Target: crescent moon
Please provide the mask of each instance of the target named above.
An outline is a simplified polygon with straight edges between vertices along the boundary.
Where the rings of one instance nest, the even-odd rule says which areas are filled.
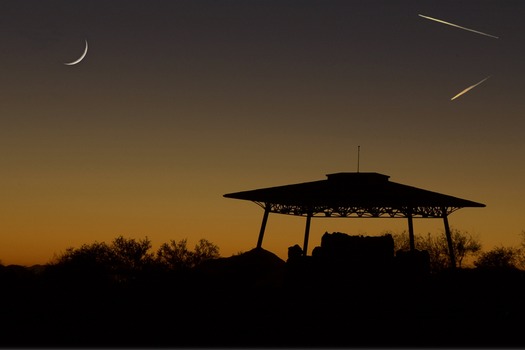
[[[66,63],[63,64],[67,65],[73,65],[77,64],[83,60],[87,53],[88,49],[88,43],[86,39],[85,42],[85,48],[83,54],[76,60],[72,62]]]

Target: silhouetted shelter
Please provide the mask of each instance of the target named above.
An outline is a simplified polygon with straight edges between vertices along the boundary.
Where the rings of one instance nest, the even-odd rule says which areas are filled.
[[[480,203],[389,181],[389,176],[377,173],[351,173],[344,172],[340,173],[327,174],[327,180],[322,180],[225,194],[223,197],[253,201],[264,209],[263,219],[256,247],[261,247],[267,221],[270,213],[286,214],[306,217],[306,224],[303,251],[303,255],[307,253],[311,217],[350,218],[376,218],[380,217],[401,218],[407,218],[411,250],[415,250],[413,223],[413,218],[443,218],[452,267],[455,265],[448,215],[461,208],[468,207],[486,207]]]

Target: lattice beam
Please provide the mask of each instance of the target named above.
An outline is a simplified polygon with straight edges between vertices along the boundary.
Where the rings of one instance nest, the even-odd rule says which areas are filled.
[[[299,216],[328,217],[337,218],[379,218],[383,217],[388,218],[407,218],[409,212],[413,218],[442,218],[461,208],[458,207],[440,207],[428,206],[406,207],[397,207],[379,206],[371,207],[349,206],[305,206],[291,205],[268,203],[254,202],[265,209],[269,207],[271,213]]]

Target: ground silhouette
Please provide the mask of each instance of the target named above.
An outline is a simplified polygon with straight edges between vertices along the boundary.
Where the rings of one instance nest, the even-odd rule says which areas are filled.
[[[4,347],[172,347],[320,347],[494,347],[525,347],[525,337],[522,332],[525,309],[525,276],[523,271],[515,269],[454,269],[432,274],[417,269],[401,274],[399,269],[391,269],[381,274],[352,271],[341,261],[322,262],[318,256],[292,256],[285,261],[265,249],[255,248],[244,253],[224,258],[212,259],[192,269],[174,272],[153,269],[132,279],[116,280],[100,278],[76,279],[47,265],[32,269],[18,266],[0,266],[2,312],[0,345]],[[379,272],[377,263],[370,271]]]

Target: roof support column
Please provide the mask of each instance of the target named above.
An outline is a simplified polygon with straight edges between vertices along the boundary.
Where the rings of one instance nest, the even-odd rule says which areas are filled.
[[[412,210],[410,209],[409,208],[407,215],[408,222],[409,234],[410,251],[415,251],[415,238],[413,224]]]
[[[309,212],[307,215],[306,221],[305,234],[303,248],[303,256],[307,256],[307,254],[309,235],[310,227],[312,214]]]
[[[448,221],[448,217],[445,206],[442,209],[443,213],[443,217],[445,229],[445,232],[448,246],[450,261],[451,266],[454,270],[456,267],[456,263],[452,240],[451,233]]]
[[[257,248],[261,248],[262,246],[262,242],[268,218],[270,211],[271,205],[268,203],[265,204],[265,209],[262,222],[258,239],[257,244]]]

